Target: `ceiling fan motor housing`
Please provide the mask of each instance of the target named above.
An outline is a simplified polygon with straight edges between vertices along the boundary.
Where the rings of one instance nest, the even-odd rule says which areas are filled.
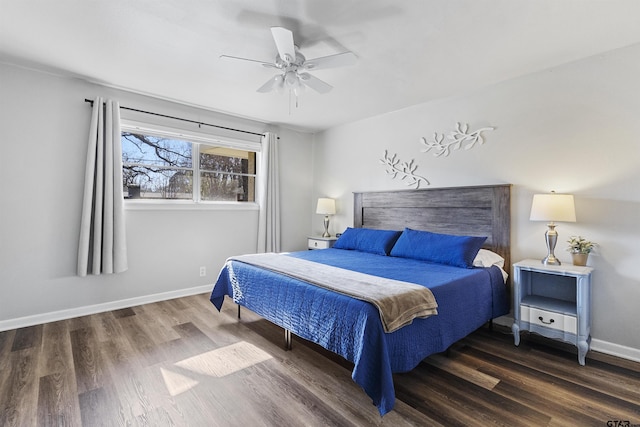
[[[295,46],[295,60],[286,61],[289,59],[289,55],[285,55],[285,59],[281,58],[280,54],[277,54],[275,63],[283,72],[281,77],[283,82],[290,87],[294,87],[299,86],[299,78],[300,80],[299,70],[303,69],[306,58],[299,50],[298,46]]]
[[[288,54],[285,55],[285,59],[281,57],[280,54],[276,54],[276,65],[282,68],[285,68],[289,66],[294,66],[301,67],[304,63],[306,59],[304,55],[300,52],[298,46],[294,46],[295,48],[295,58],[290,58]]]

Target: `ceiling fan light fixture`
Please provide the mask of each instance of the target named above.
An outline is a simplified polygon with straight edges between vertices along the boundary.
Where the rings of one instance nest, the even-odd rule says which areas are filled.
[[[287,86],[292,87],[297,87],[299,84],[298,78],[297,74],[293,71],[287,71],[285,75],[284,80]]]

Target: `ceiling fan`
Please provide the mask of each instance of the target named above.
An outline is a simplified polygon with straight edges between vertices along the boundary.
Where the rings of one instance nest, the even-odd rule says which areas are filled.
[[[278,51],[274,63],[226,55],[221,55],[220,58],[255,62],[265,67],[278,70],[277,74],[256,90],[257,92],[266,93],[275,90],[281,90],[286,89],[298,95],[299,90],[307,86],[322,94],[329,92],[332,86],[309,73],[308,71],[352,65],[357,62],[357,57],[351,52],[345,52],[313,59],[307,60],[294,43],[293,32],[283,27],[272,27],[271,32]]]

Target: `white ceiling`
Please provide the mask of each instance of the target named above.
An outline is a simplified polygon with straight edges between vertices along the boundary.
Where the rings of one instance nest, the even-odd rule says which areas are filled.
[[[485,86],[640,42],[640,0],[408,0],[400,1],[296,0],[0,0],[0,61],[74,75],[95,82],[302,130],[315,131],[436,99],[458,95]],[[269,27],[281,25],[292,30],[297,44],[308,59],[352,50],[360,58],[356,66],[313,72],[335,88],[324,96],[309,90],[301,95],[297,109],[286,94],[255,92],[275,72],[256,64],[218,59],[223,54],[273,62],[277,53]]]

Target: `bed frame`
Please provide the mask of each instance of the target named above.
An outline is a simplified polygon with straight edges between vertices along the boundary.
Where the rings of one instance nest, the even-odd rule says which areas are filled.
[[[500,185],[440,188],[415,190],[360,192],[354,193],[354,227],[359,228],[363,227],[377,229],[401,230],[406,227],[440,233],[476,236],[488,236],[484,248],[491,250],[504,258],[506,271],[510,270],[510,184]]]

